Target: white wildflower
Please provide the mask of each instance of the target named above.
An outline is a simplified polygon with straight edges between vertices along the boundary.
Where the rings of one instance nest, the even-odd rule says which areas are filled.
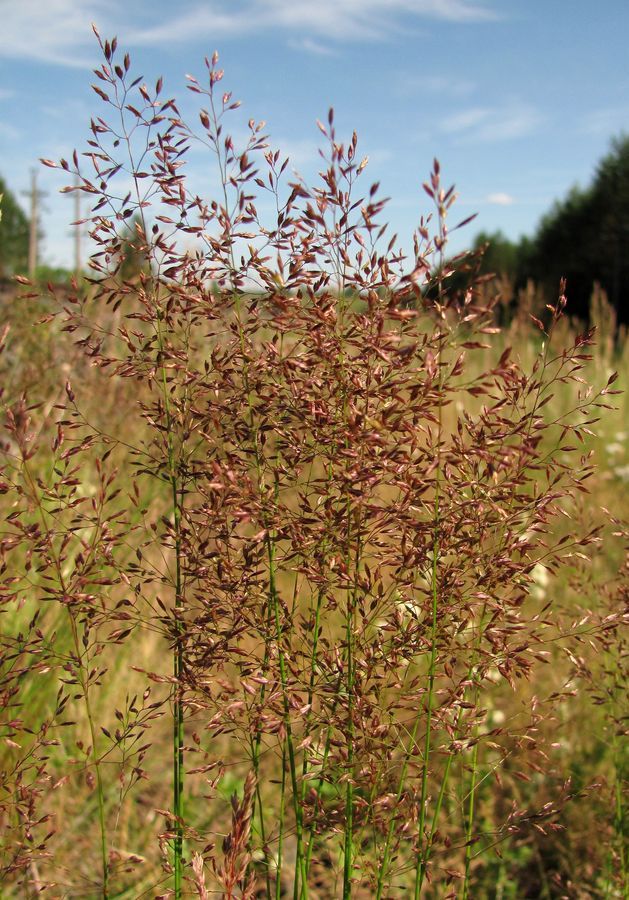
[[[532,578],[534,583],[531,589],[531,593],[534,598],[541,601],[546,595],[546,591],[549,581],[549,573],[547,568],[543,565],[538,563],[532,571]]]
[[[629,465],[623,465],[613,469],[613,474],[618,478],[625,482],[629,482]]]
[[[608,444],[606,448],[609,455],[616,455],[620,454],[625,450],[622,444],[618,442],[613,442]]]

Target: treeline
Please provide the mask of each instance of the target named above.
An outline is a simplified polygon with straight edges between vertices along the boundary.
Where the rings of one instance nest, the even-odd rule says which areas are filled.
[[[473,249],[485,248],[480,267],[481,274],[495,273],[508,278],[516,293],[531,280],[538,284],[549,303],[555,300],[561,278],[566,278],[570,314],[586,320],[593,286],[597,282],[606,293],[619,322],[629,323],[629,163],[629,136],[622,135],[612,141],[610,152],[599,163],[591,184],[586,188],[574,187],[564,199],[557,201],[541,221],[534,235],[513,243],[500,232],[477,234]],[[3,196],[0,224],[0,278],[24,273],[27,267],[29,221],[0,176],[0,192]],[[121,248],[123,259],[123,275],[128,276],[141,269],[144,262],[136,246],[132,222],[128,238]],[[71,271],[43,266],[37,276],[44,280],[62,281],[70,279]]]
[[[0,279],[16,274],[25,274],[28,264],[29,228],[29,220],[0,175]]]
[[[557,201],[541,221],[533,237],[524,237],[518,242],[509,241],[501,232],[478,234],[474,247],[487,246],[481,262],[481,272],[507,276],[517,291],[531,279],[540,287],[550,303],[555,299],[561,278],[566,277],[570,314],[586,320],[593,286],[596,282],[602,287],[615,311],[619,322],[629,323],[629,136],[622,136],[613,140],[610,151],[599,164],[591,184],[585,189],[574,187],[563,200]]]
[[[0,286],[17,275],[26,275],[28,271],[30,220],[3,179],[0,175]],[[131,277],[141,271],[146,262],[144,256],[137,248],[137,238],[134,221],[128,224],[126,237],[121,241],[120,253],[123,259],[121,271],[122,277]],[[75,272],[69,268],[39,263],[35,270],[35,280],[40,283],[51,282],[57,284],[69,283]]]

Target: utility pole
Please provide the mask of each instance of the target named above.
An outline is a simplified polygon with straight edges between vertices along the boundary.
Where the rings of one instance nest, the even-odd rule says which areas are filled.
[[[36,272],[38,251],[39,231],[39,200],[48,193],[37,188],[37,169],[31,169],[31,187],[30,191],[22,191],[22,194],[30,198],[30,219],[29,242],[28,267],[29,278],[33,278]]]

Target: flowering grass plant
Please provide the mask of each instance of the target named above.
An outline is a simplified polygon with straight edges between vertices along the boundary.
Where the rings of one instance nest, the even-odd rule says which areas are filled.
[[[93,202],[88,226],[95,245],[88,285],[53,306],[45,327],[71,337],[82,358],[48,413],[55,430],[36,431],[42,409],[6,391],[3,490],[7,519],[0,541],[4,660],[0,669],[5,710],[0,811],[4,824],[0,856],[6,896],[45,891],[50,896],[288,897],[482,897],[496,860],[554,842],[566,802],[588,793],[565,777],[555,733],[576,693],[565,686],[584,642],[616,659],[625,608],[620,601],[604,614],[586,598],[569,603],[535,589],[541,570],[551,579],[573,571],[600,543],[603,526],[584,527],[578,500],[594,470],[586,443],[616,376],[595,391],[581,377],[594,341],[591,330],[564,341],[564,290],[535,322],[539,337],[530,367],[509,348],[495,354],[494,302],[476,275],[475,254],[447,255],[454,194],[435,163],[424,188],[433,212],[419,222],[409,259],[386,233],[377,185],[365,186],[367,158],[359,158],[356,133],[345,143],[337,137],[332,110],[322,131],[322,169],[317,187],[289,177],[289,167],[252,119],[245,147],[239,150],[225,128],[235,108],[214,53],[203,79],[188,79],[201,108],[194,127],[182,121],[176,103],[132,74],[129,57],[99,37],[104,57],[94,89],[110,112],[93,119],[86,150],[55,165]],[[63,866],[60,833],[81,829],[81,819],[54,821],[51,797],[69,782],[88,786],[89,867],[74,872]],[[186,156],[198,146],[206,148],[220,175],[220,196],[209,200],[189,190]],[[618,778],[607,884],[627,884],[623,780]],[[94,390],[123,404],[125,417],[94,408]],[[151,830],[158,853],[132,849],[143,827]],[[129,246],[143,263],[133,275],[123,265]],[[31,706],[35,685],[49,684],[46,704]],[[538,857],[544,896],[558,896],[544,867]],[[567,392],[570,402],[557,409],[556,392]]]

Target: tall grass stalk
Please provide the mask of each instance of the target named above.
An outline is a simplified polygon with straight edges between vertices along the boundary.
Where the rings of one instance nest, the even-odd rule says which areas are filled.
[[[21,467],[28,489],[28,496],[37,512],[45,537],[46,551],[56,578],[61,595],[66,599],[66,609],[71,632],[74,652],[74,658],[68,666],[72,680],[78,684],[84,705],[90,736],[89,754],[95,775],[98,812],[101,875],[102,882],[101,891],[103,900],[109,900],[109,859],[105,807],[105,799],[100,757],[98,753],[98,740],[95,717],[90,700],[90,681],[95,682],[94,673],[84,661],[89,646],[86,622],[82,638],[79,632],[76,610],[73,606],[70,599],[74,593],[73,586],[67,583],[59,558],[55,550],[55,540],[48,521],[48,516],[55,517],[44,505],[43,498],[31,471],[29,460],[31,455],[26,430],[28,422],[23,411],[21,417],[15,423],[15,432],[21,457]]]

